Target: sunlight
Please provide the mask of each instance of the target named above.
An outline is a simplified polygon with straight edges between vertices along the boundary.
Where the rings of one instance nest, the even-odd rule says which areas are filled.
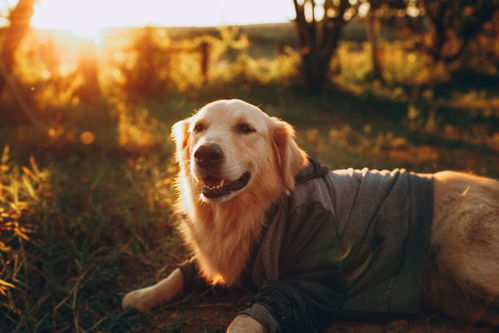
[[[104,0],[46,0],[37,2],[32,22],[33,27],[40,29],[52,29],[68,31],[76,36],[98,41],[101,29],[112,27],[133,27],[150,25],[163,26],[208,26],[281,22],[285,22],[293,17],[292,0],[276,0],[271,2],[264,0],[255,0],[250,2],[241,0],[200,0],[182,1],[164,0],[160,1],[152,0]]]
[[[80,26],[76,26],[69,29],[58,29],[62,34],[66,34],[72,37],[82,40],[88,40],[96,44],[100,44],[102,40],[102,30],[105,28],[99,28]]]
[[[99,42],[100,38],[101,30],[107,26],[101,15],[98,12],[103,6],[95,1],[87,1],[86,3],[79,1],[52,0],[50,1],[43,1],[37,2],[32,20],[32,26],[38,29],[52,29],[67,33],[77,38],[88,39],[95,42]]]

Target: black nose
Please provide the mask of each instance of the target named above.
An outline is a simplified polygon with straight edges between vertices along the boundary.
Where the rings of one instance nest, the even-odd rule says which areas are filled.
[[[215,144],[203,144],[195,151],[194,156],[195,160],[199,167],[206,169],[215,167],[219,166],[221,162],[223,157],[223,153],[219,145]]]

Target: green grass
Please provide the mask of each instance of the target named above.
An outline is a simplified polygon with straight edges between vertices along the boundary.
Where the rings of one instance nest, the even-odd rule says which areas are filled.
[[[20,331],[31,332],[42,330],[57,331],[76,330],[121,330],[126,323],[122,318],[124,314],[119,307],[120,297],[118,293],[135,279],[125,279],[139,270],[147,278],[147,268],[155,259],[140,254],[161,251],[166,261],[162,264],[167,264],[169,258],[164,251],[168,251],[168,246],[163,246],[163,236],[171,231],[170,221],[171,210],[158,208],[154,198],[143,190],[141,171],[132,177],[123,159],[102,155],[84,158],[70,156],[64,160],[51,162],[46,168],[51,175],[50,183],[51,197],[32,215],[25,217],[34,227],[30,242],[24,246],[23,276],[20,280],[20,286],[10,291],[13,305],[18,309],[17,313],[1,311],[10,317],[7,327]]]

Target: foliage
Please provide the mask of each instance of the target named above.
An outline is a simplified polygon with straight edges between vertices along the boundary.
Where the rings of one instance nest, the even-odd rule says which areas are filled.
[[[297,55],[292,49],[288,48],[276,58],[272,59],[265,58],[255,59],[249,55],[250,43],[247,36],[243,34],[236,28],[223,27],[211,35],[202,35],[180,40],[170,36],[166,29],[158,28],[148,28],[138,32],[135,41],[130,45],[122,49],[116,48],[109,51],[105,62],[108,69],[104,71],[103,75],[118,84],[122,88],[111,87],[109,92],[132,101],[145,96],[150,97],[201,88],[205,84],[209,83],[226,82],[236,80],[242,83],[255,83],[264,84],[274,81],[281,80],[291,82],[296,75]],[[202,45],[207,45],[207,54],[202,53]],[[206,62],[206,69],[203,68],[203,62]]]
[[[123,150],[129,153],[137,152],[142,153],[153,150],[159,146],[164,145],[163,140],[159,139],[158,128],[158,121],[149,115],[147,108],[143,107],[139,107],[126,110],[124,105],[121,105],[121,109],[119,109],[118,130],[118,144]]]
[[[121,74],[124,80],[123,84],[126,95],[131,97],[140,96],[152,96],[164,93],[167,89],[167,85],[171,84],[170,79],[171,72],[170,65],[170,56],[168,48],[171,44],[168,36],[164,30],[159,30],[151,27],[147,27],[137,32],[132,43],[125,51],[127,55],[127,59],[120,67]]]
[[[448,63],[452,62],[461,57],[464,51],[473,39],[482,31],[482,27],[493,18],[498,9],[499,2],[495,0],[475,0],[471,1],[467,0],[451,1],[446,0],[430,1],[417,1],[416,6],[420,6],[421,11],[432,25],[429,38],[430,42],[426,49],[427,53],[437,62],[442,61]]]
[[[456,1],[439,0],[435,1],[417,0],[402,1],[398,0],[388,1],[370,1],[375,7],[376,17],[383,25],[377,36],[386,39],[388,35],[394,35],[397,40],[406,42],[405,48],[409,51],[423,54],[430,69],[434,66],[439,67],[439,71],[445,70],[449,73],[455,71],[470,68],[491,74],[497,74],[497,61],[499,55],[497,47],[499,4],[497,0],[475,1],[462,0]],[[427,82],[431,83],[431,76]]]
[[[28,264],[26,260],[25,243],[30,241],[30,234],[36,231],[37,226],[32,224],[32,212],[38,208],[49,194],[49,176],[46,171],[40,170],[34,158],[30,157],[30,167],[19,166],[11,160],[9,146],[4,146],[0,161],[0,296],[11,298],[11,291],[17,287],[24,288],[28,282],[22,271],[24,266]],[[10,311],[19,312],[14,303],[5,300],[0,303],[0,307]]]

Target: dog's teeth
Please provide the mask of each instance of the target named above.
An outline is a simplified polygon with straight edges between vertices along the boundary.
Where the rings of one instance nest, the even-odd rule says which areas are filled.
[[[213,185],[203,184],[203,189],[206,190],[210,190],[208,191],[214,190],[218,190],[222,189],[225,184],[225,182],[222,178],[217,184]]]
[[[206,190],[210,191],[217,190],[221,190],[226,184],[225,180],[221,179],[218,183],[218,184],[213,185],[203,184],[203,189]]]

